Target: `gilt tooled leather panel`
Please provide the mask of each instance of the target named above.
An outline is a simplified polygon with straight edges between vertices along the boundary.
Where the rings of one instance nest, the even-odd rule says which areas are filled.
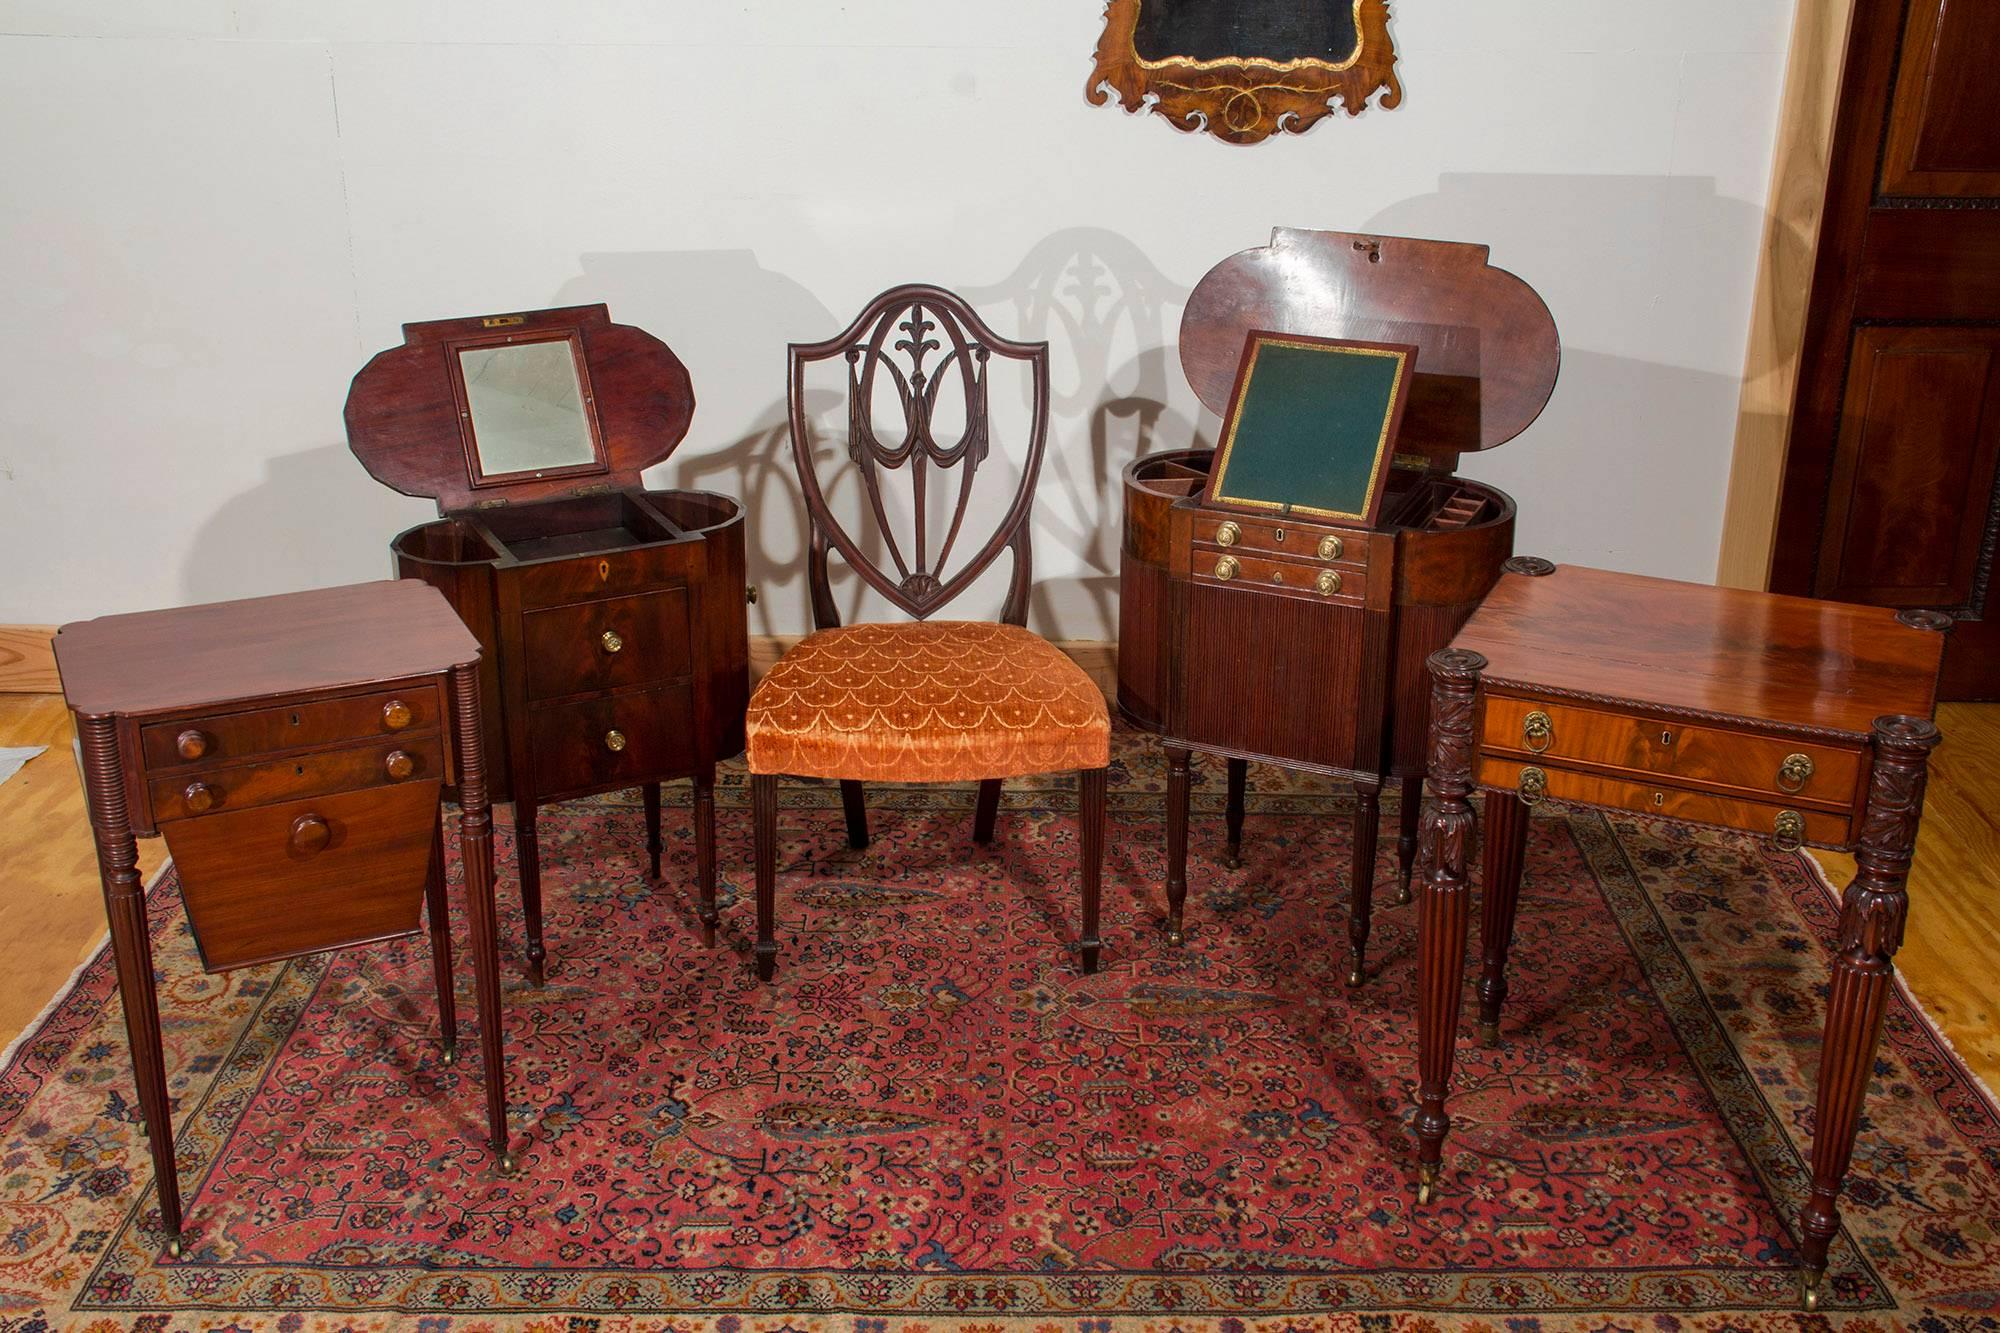
[[[934,621],[840,627],[813,633],[787,652],[755,688],[747,716],[747,764],[753,773],[894,782],[951,782],[1105,767],[1108,763],[1110,724],[1104,696],[1086,673],[1052,644],[1023,628],[1006,624]]]

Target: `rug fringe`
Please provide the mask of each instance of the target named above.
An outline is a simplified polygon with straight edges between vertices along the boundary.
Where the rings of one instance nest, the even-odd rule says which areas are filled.
[[[1950,1055],[1974,1087],[1990,1105],[1996,1116],[2000,1116],[2000,1097],[1956,1047],[1942,1026],[1912,989],[1904,972],[1899,968],[1892,970],[1892,977],[1899,992],[1932,1035]],[[1838,906],[1844,892],[1843,886],[1835,884],[1826,869],[1814,855],[1802,854],[1801,858],[1806,862],[1822,887]]]
[[[85,973],[99,958],[109,946],[110,939],[108,927],[98,938],[95,944],[44,1006],[0,1052],[0,1075],[9,1071],[16,1056],[40,1031],[77,986]],[[143,886],[143,892],[148,895],[162,879],[173,863],[170,857],[165,859]]]

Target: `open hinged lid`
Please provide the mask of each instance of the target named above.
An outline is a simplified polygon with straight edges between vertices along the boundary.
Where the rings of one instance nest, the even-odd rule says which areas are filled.
[[[605,305],[404,324],[405,344],[376,354],[353,379],[344,414],[350,447],[372,476],[401,493],[435,498],[442,512],[637,485],[641,471],[667,457],[687,433],[694,403],[687,369],[666,345],[638,328],[612,323]]]
[[[1411,345],[1417,349],[1407,400],[1393,446],[1399,457],[1417,456],[1433,469],[1451,471],[1460,453],[1495,447],[1517,436],[1535,420],[1552,393],[1560,363],[1560,345],[1552,315],[1535,291],[1515,275],[1489,265],[1486,245],[1405,238],[1277,228],[1269,245],[1234,254],[1211,269],[1191,292],[1181,326],[1180,353],[1189,384],[1210,411],[1226,416],[1249,332],[1260,330],[1322,338]]]

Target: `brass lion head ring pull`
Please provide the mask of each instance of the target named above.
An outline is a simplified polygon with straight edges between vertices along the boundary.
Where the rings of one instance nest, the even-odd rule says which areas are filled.
[[[1789,852],[1798,850],[1803,844],[1805,836],[1805,821],[1799,811],[1785,810],[1779,813],[1774,822],[1774,842],[1779,850]]]
[[[1811,757],[1803,753],[1792,753],[1783,760],[1777,774],[1777,785],[1783,791],[1794,793],[1802,791],[1815,773],[1815,765]]]
[[[621,652],[625,645],[624,638],[614,630],[606,629],[599,637],[599,642],[602,649],[608,656]]]
[[[1523,720],[1524,743],[1529,752],[1540,753],[1546,751],[1553,742],[1553,720],[1546,711],[1533,710]]]
[[[613,729],[606,732],[604,739],[604,743],[607,749],[613,752],[621,752],[626,749],[628,742],[626,735],[621,730]]]
[[[1534,806],[1543,800],[1547,792],[1547,773],[1538,767],[1529,766],[1523,768],[1519,776],[1518,793],[1519,798],[1525,805]]]

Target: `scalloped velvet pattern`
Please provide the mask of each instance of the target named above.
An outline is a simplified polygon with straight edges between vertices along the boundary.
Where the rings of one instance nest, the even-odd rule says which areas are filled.
[[[213,977],[201,975],[171,874],[151,894],[153,937],[192,1243],[184,1260],[165,1259],[109,955],[100,953],[0,1073],[0,1329],[513,1333],[1351,1333],[1358,1330],[1975,1330],[1994,1326],[2000,1261],[2000,1115],[1900,992],[1893,993],[1822,1314],[1800,1321],[1787,1222],[1802,1199],[1820,1005],[1838,907],[1800,860],[1736,838],[1626,816],[1535,814],[1502,1047],[1463,1042],[1441,1199],[1418,1208],[1413,1190],[1414,910],[1380,904],[1368,985],[1343,986],[1350,797],[1322,780],[1254,769],[1241,870],[1222,864],[1223,766],[1196,764],[1188,944],[1161,940],[1164,766],[1157,747],[1122,730],[1114,739],[1103,892],[1109,966],[1088,978],[1062,957],[1078,857],[1073,778],[1008,783],[993,845],[965,846],[971,786],[883,786],[871,793],[872,847],[848,851],[835,783],[783,783],[778,854],[787,968],[766,987],[751,970],[750,829],[742,767],[721,774],[722,947],[700,948],[685,786],[668,789],[664,883],[648,883],[637,794],[555,805],[541,813],[551,967],[546,989],[524,987],[510,824],[497,827],[512,1112],[522,1175],[500,1179],[482,1142],[478,1044],[467,1022],[458,1067],[441,1066],[427,949],[421,938]]]
[[[933,621],[845,626],[814,632],[785,653],[754,690],[747,714],[747,761],[751,772],[854,780],[921,783],[993,779],[1103,767],[1108,763],[1110,723],[1103,695],[1085,672],[1051,643],[1019,626],[978,622]]]

